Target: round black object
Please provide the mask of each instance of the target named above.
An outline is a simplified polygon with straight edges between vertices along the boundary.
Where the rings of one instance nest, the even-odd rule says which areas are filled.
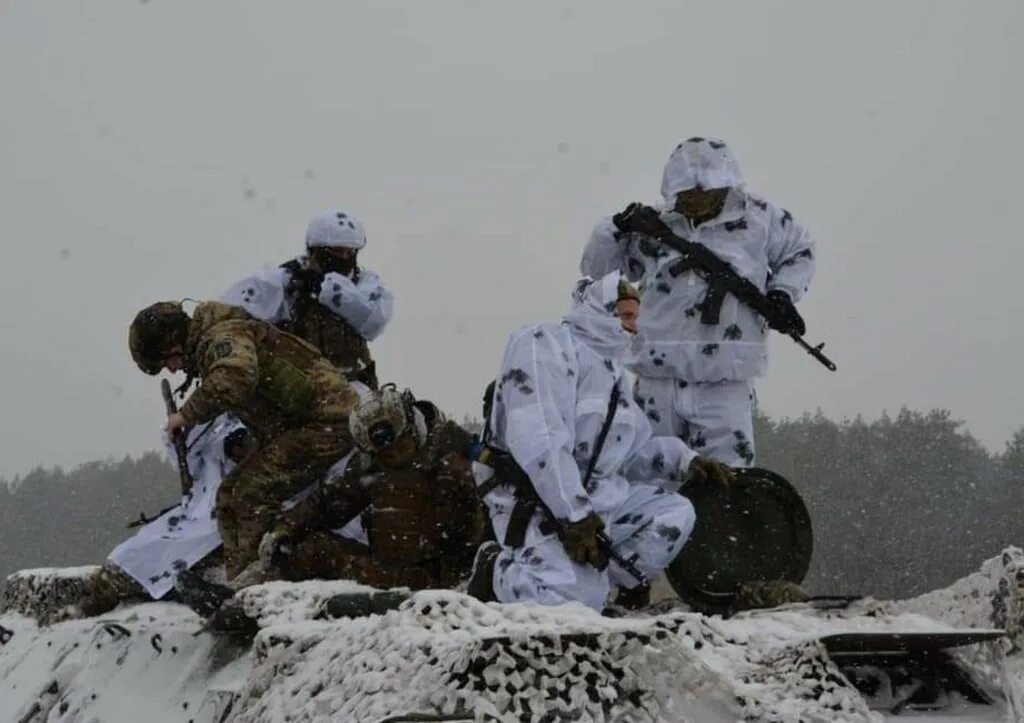
[[[787,480],[774,472],[758,468],[740,468],[735,470],[737,478],[726,487],[711,483],[683,487],[681,491],[693,504],[697,518],[693,533],[677,557],[665,571],[669,581],[681,599],[697,611],[709,613],[722,613],[729,610],[738,586],[746,582],[765,580],[786,580],[800,584],[806,575],[813,553],[813,535],[810,517],[801,497]]]
[[[367,434],[369,441],[373,448],[379,450],[387,447],[394,443],[397,438],[394,427],[387,421],[379,421],[371,426]]]

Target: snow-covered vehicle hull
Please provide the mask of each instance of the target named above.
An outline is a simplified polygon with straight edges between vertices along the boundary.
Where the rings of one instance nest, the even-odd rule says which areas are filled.
[[[126,606],[101,619],[72,619],[44,626],[13,610],[31,578],[37,594],[45,586],[43,573],[14,575],[0,623],[9,634],[0,651],[0,720],[29,721],[205,721],[564,720],[625,721],[884,721],[928,713],[907,703],[895,713],[889,710],[902,699],[862,696],[832,640],[915,638],[972,635],[944,653],[989,700],[977,703],[954,693],[939,715],[967,720],[1021,720],[1024,677],[1018,571],[1024,569],[1024,554],[1013,548],[950,588],[904,602],[860,600],[842,609],[819,609],[807,604],[739,613],[729,618],[693,613],[668,600],[633,618],[606,618],[580,606],[485,605],[455,591],[431,591],[414,594],[397,609],[372,617],[332,620],[324,614],[329,598],[369,591],[346,582],[273,583],[244,590],[239,601],[260,626],[252,642],[197,632],[203,622],[182,606],[163,602]]]

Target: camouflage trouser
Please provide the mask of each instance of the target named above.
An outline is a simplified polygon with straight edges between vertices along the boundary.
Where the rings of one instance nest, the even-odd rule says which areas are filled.
[[[148,598],[144,589],[130,576],[110,561],[106,561],[99,570],[89,578],[87,585],[87,594],[81,605],[82,613],[86,616],[100,615],[109,611],[122,602],[134,598]]]
[[[291,543],[279,563],[283,576],[287,579],[295,581],[310,579],[346,579],[379,588],[404,587],[419,589],[438,587],[436,564],[423,563],[397,564],[393,561],[385,562],[375,558],[366,546],[353,540],[341,537],[329,531],[318,531],[305,536],[299,541]]]
[[[558,536],[543,525],[541,516],[537,513],[527,525],[524,547],[503,546],[495,561],[492,579],[494,595],[502,603],[533,601],[547,606],[575,601],[599,611],[605,607],[613,584],[625,589],[635,588],[638,582],[625,570],[613,562],[600,570],[588,564],[577,563],[570,558]],[[606,526],[606,533],[615,551],[633,564],[651,580],[673,561],[689,538],[697,519],[692,504],[685,497],[648,484],[630,484],[625,498],[613,509],[598,511]],[[512,507],[495,503],[490,509],[497,540],[505,540],[512,517]]]
[[[217,496],[216,514],[223,545],[225,569],[229,580],[237,575],[256,559],[259,544],[264,533],[270,530],[281,511],[281,504],[310,484],[321,479],[329,468],[352,449],[346,421],[316,423],[284,432],[268,441],[248,457],[223,480]]]
[[[638,377],[634,386],[634,398],[651,422],[654,436],[678,436],[697,453],[736,467],[748,467],[754,464],[753,410],[754,394],[752,383],[746,381],[699,382],[693,383],[667,378]]]

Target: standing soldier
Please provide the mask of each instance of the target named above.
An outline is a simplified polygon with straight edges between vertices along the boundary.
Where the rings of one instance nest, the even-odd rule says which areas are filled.
[[[242,309],[217,302],[199,302],[190,318],[180,303],[160,302],[139,311],[129,330],[129,345],[135,363],[147,374],[155,375],[165,368],[172,372],[184,371],[202,381],[177,413],[168,414],[167,429],[170,434],[211,420],[225,412],[233,413],[254,436],[257,447],[224,479],[218,491],[215,512],[224,550],[225,570],[230,581],[256,560],[259,542],[280,514],[281,502],[318,479],[352,448],[346,420],[359,398],[337,368],[309,343],[252,317]]]
[[[308,341],[315,346],[351,380],[363,382],[373,389],[377,386],[375,365],[367,344],[381,334],[393,315],[394,297],[374,271],[357,264],[358,253],[367,243],[365,230],[357,219],[343,211],[334,210],[318,214],[310,222],[306,232],[306,254],[272,269],[268,269],[238,282],[225,293],[223,301],[243,308],[256,318],[273,324]]]
[[[686,258],[623,223],[629,213],[604,219],[597,225],[580,261],[583,273],[594,276],[618,269],[641,286],[644,311],[629,367],[638,375],[634,396],[651,421],[656,434],[679,435],[692,449],[734,466],[751,466],[754,460],[752,379],[762,375],[767,367],[766,322],[779,332],[804,334],[804,323],[794,305],[808,289],[815,269],[814,245],[807,231],[786,211],[745,191],[737,162],[724,142],[716,139],[692,138],[677,146],[663,170],[661,220],[678,236],[702,244],[768,295],[776,310],[768,323],[735,296],[710,287],[705,274]]]

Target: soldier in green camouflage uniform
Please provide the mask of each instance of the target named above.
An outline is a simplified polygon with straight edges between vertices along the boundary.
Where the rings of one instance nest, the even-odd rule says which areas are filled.
[[[290,579],[323,578],[344,578],[381,588],[401,586],[416,589],[453,587],[468,576],[476,549],[489,535],[489,521],[475,493],[467,450],[473,439],[467,431],[445,418],[433,403],[414,400],[409,391],[401,392],[388,385],[365,399],[350,416],[350,431],[362,454],[354,456],[340,476],[330,479],[318,492],[284,514],[275,529],[261,545],[261,559]],[[343,526],[360,516],[369,546],[331,531]]]
[[[129,344],[134,359],[142,371],[155,375],[164,368],[199,377],[202,381],[177,413],[168,416],[168,431],[173,434],[187,426],[200,424],[229,411],[246,425],[259,447],[225,478],[218,492],[216,511],[228,579],[235,577],[256,559],[261,536],[272,527],[284,501],[319,478],[353,447],[346,418],[359,399],[339,370],[306,341],[253,318],[242,309],[217,302],[200,302],[190,318],[178,303],[162,302],[141,310],[130,327]]]

